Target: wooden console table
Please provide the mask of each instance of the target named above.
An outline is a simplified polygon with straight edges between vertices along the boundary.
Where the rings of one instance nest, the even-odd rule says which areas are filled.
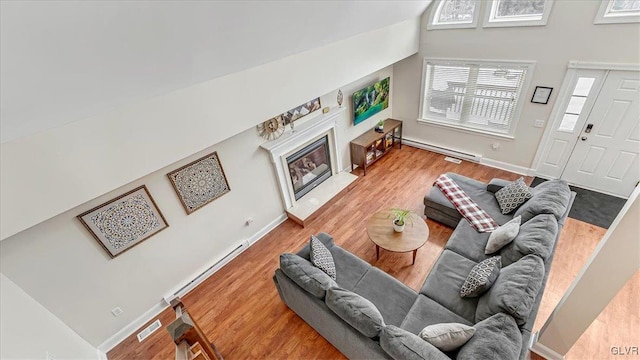
[[[353,171],[355,165],[362,167],[366,176],[366,169],[372,164],[391,150],[397,143],[401,149],[402,143],[402,121],[393,119],[386,119],[384,123],[383,132],[378,134],[373,128],[350,142],[351,168]]]

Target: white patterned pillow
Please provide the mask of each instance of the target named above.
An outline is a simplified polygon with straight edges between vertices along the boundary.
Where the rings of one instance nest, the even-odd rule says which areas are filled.
[[[507,185],[495,193],[495,197],[503,214],[509,214],[534,195],[531,189],[525,184],[523,176],[517,180]]]
[[[488,290],[493,284],[499,275],[501,267],[501,256],[494,256],[479,263],[473,267],[462,286],[460,292],[460,297],[478,297]]]
[[[336,280],[336,269],[332,254],[324,244],[318,239],[312,235],[310,241],[310,259],[312,264],[326,273],[334,280]]]

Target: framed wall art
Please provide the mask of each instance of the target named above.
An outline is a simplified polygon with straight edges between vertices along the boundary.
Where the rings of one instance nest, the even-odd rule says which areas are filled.
[[[300,105],[295,108],[288,111],[282,114],[281,115],[285,125],[288,125],[301,118],[321,108],[320,97],[312,100],[304,104]]]
[[[547,104],[549,100],[553,88],[550,87],[536,86],[534,93],[531,100],[532,103]]]
[[[189,214],[229,192],[230,190],[225,174],[216,152],[213,152],[182,167],[167,174],[187,214]]]
[[[165,229],[169,226],[164,217],[156,205],[147,188],[143,185],[77,216],[84,226],[113,259],[117,256],[159,232]]]

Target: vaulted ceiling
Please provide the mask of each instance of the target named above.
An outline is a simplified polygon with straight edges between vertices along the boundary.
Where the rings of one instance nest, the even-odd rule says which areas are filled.
[[[0,15],[0,95],[1,139],[3,143],[129,104],[325,45],[358,34],[390,25],[420,15],[431,1],[297,1],[44,1],[2,1]]]

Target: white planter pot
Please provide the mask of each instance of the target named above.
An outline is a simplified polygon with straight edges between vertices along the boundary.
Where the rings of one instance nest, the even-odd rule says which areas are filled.
[[[395,220],[394,219],[393,224],[394,231],[399,232],[403,232],[403,231],[405,227],[406,223],[402,225],[397,225]]]

